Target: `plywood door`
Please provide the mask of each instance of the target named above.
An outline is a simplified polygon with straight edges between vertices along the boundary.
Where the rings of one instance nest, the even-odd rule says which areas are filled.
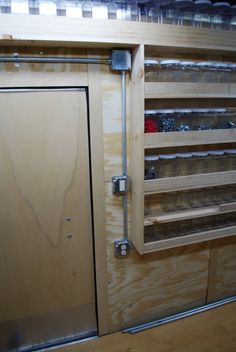
[[[93,333],[96,329],[91,214],[87,112],[87,106],[85,90],[72,90],[0,91],[0,276],[0,351],[13,349],[20,346],[29,346],[72,336]]]

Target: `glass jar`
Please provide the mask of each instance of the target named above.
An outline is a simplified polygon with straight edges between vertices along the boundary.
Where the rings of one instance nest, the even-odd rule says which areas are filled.
[[[193,11],[189,10],[187,10],[183,9],[178,12],[178,25],[185,26],[193,26],[194,20],[194,15]]]
[[[108,19],[115,20],[116,20],[116,13],[117,7],[115,2],[111,0],[112,1],[109,1],[107,5],[108,11]]]
[[[193,18],[194,23],[193,24],[195,27],[210,28],[211,24],[211,19],[210,12],[212,5],[210,0],[196,0],[194,3],[194,9],[195,7],[194,16],[194,20]]]
[[[203,205],[202,196],[202,192],[204,191],[197,189],[193,189],[192,191],[191,189],[190,198],[190,203],[192,208],[196,208],[204,206]]]
[[[159,162],[159,157],[156,155],[152,155],[148,156],[145,156],[144,160],[145,162],[145,174],[144,176],[145,180],[156,179],[160,177],[160,172],[158,168],[159,165],[158,160]]]
[[[234,64],[230,64],[230,83],[236,83],[236,63],[232,63]]]
[[[208,150],[209,160],[208,164],[209,166],[209,172],[213,173],[218,172],[225,171],[226,169],[225,156],[224,158],[225,153],[224,151],[218,150],[210,150],[209,152]]]
[[[181,191],[180,193],[179,191],[178,197],[176,199],[176,205],[179,210],[185,210],[190,208],[190,205],[189,192],[185,191]]]
[[[159,155],[159,172],[160,178],[172,177],[176,176],[176,155],[174,154],[162,154],[164,155]]]
[[[67,17],[82,18],[82,10],[81,1],[73,0],[68,0],[70,1],[66,1],[66,13]]]
[[[11,0],[11,13],[14,14],[29,14],[29,10],[28,1],[26,0]]]
[[[199,108],[197,109],[192,109],[193,117],[192,121],[193,119],[194,126],[192,126],[192,129],[197,130],[207,130],[211,129],[211,124],[210,126],[211,121],[209,118],[209,109],[205,109]]]
[[[226,170],[236,170],[236,149],[227,149],[229,150],[224,150],[224,152],[227,158],[226,159]]]
[[[191,118],[192,114],[192,110],[190,109],[175,109],[174,111],[176,118],[176,130],[179,131],[184,132],[192,130],[192,125],[193,121]]]
[[[92,18],[92,2],[88,0],[84,0],[86,1],[83,1],[82,6],[82,16],[85,18]]]
[[[155,110],[145,110],[145,120],[144,132],[147,133],[154,133],[159,132],[159,122],[157,118],[157,111]]]
[[[29,14],[32,15],[39,15],[39,0],[29,0]]]
[[[213,15],[213,19],[215,18],[216,20],[216,16],[217,16],[221,17],[217,19],[215,25],[216,25],[215,27],[213,22],[213,28],[224,30],[228,30],[230,27],[230,20],[229,13],[230,15],[231,6],[229,2],[223,1],[221,2],[215,2],[213,5],[213,9],[215,10],[215,14]]]
[[[213,66],[215,70],[216,73],[215,78],[216,76],[215,82],[218,83],[229,83],[230,73],[230,67],[227,63],[219,62],[215,62]]]
[[[177,172],[178,176],[184,176],[189,175],[191,174],[192,166],[192,153],[187,153],[188,152],[184,153],[178,153],[176,154],[177,160]]]
[[[145,81],[148,82],[153,82],[158,80],[158,76],[159,66],[159,61],[155,59],[148,59],[144,61],[145,67]]]
[[[108,19],[108,9],[107,4],[103,1],[95,1],[93,2],[92,13],[92,18],[97,19]]]
[[[195,62],[193,61],[180,61],[179,65],[180,67],[180,71],[178,79],[179,82],[194,82],[194,70]]]
[[[211,190],[213,189],[207,189],[202,192],[202,202],[203,206],[211,206],[215,204],[215,200],[213,191]]]
[[[208,152],[193,152],[192,155],[193,158],[192,169],[193,174],[203,174],[208,172]]]
[[[49,16],[53,15],[57,15],[57,10],[56,1],[50,0],[40,0],[39,3],[39,14],[42,15],[49,15]]]
[[[210,123],[211,130],[212,129],[218,129],[227,128],[227,121],[226,123],[227,117],[225,120],[225,118],[227,114],[227,110],[223,108],[219,108],[215,109],[209,109],[208,116]]]
[[[56,3],[56,10],[57,16],[64,16],[68,15],[66,13],[66,1],[64,0],[57,0]]]
[[[175,60],[169,59],[167,60],[160,60],[160,69],[158,73],[158,81],[163,82],[175,82],[176,80],[176,72],[179,67],[180,60]]]
[[[177,199],[176,192],[172,192],[170,193],[166,193],[165,196],[163,194],[162,205],[162,210],[165,212],[172,212],[176,211],[177,205]]]
[[[130,11],[131,21],[139,21],[140,19],[140,10],[138,4],[138,2],[134,1],[132,1],[130,5]]]
[[[1,10],[0,12],[6,14],[11,13],[11,0],[0,0],[0,10]]]
[[[159,109],[157,110],[156,110],[158,121],[159,131],[162,132],[172,132],[176,130],[176,123],[175,114],[175,110],[167,109]]]
[[[236,5],[232,5],[231,8],[231,12],[232,14],[230,22],[230,29],[232,30],[236,30]]]
[[[205,83],[212,83],[215,81],[215,77],[216,69],[213,62],[205,61],[203,62],[199,62],[196,64],[199,69],[199,81]]]

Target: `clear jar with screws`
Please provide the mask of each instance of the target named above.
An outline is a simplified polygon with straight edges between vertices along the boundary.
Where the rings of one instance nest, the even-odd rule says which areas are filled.
[[[39,3],[39,14],[42,15],[57,15],[57,8],[56,1],[50,0],[40,0]]]
[[[168,193],[167,192],[164,196],[163,194],[162,203],[162,210],[165,212],[172,212],[176,211],[177,204],[176,206],[177,199],[176,192],[172,192]]]
[[[39,0],[29,0],[29,14],[32,15],[39,15]]]
[[[204,191],[199,189],[193,189],[192,191],[191,189],[190,199],[190,203],[192,208],[196,208],[204,206],[203,205],[202,194],[205,190]]]
[[[11,0],[11,13],[14,14],[29,14],[29,10],[28,1],[26,0]]]
[[[12,13],[11,12],[11,0],[0,0],[0,12],[6,14]]]
[[[163,82],[175,82],[176,80],[176,72],[179,68],[179,60],[167,59],[169,60],[160,60],[160,69],[158,73],[158,81]]]
[[[66,1],[66,15],[67,17],[82,18],[82,5],[80,1],[74,0],[68,0],[70,1]]]

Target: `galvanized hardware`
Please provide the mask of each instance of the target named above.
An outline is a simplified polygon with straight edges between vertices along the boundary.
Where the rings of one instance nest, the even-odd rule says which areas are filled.
[[[127,257],[129,253],[131,248],[132,248],[132,245],[128,239],[124,239],[120,240],[114,241],[114,252],[116,257],[119,258],[123,258]]]
[[[72,220],[72,218],[71,217],[67,217],[66,220],[66,222],[71,222]]]
[[[68,234],[67,237],[68,239],[72,239],[72,234]]]
[[[112,192],[116,195],[122,195],[130,190],[130,179],[129,177],[125,175],[120,175],[122,176],[113,176],[112,179]]]
[[[110,65],[111,70],[116,71],[130,71],[131,69],[131,54],[130,50],[119,49],[115,50],[115,48],[112,52],[111,56]]]

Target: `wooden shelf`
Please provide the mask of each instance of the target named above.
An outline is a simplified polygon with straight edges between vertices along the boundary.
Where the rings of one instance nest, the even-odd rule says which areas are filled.
[[[236,226],[229,226],[231,227],[226,227],[224,228],[201,232],[189,235],[177,237],[169,239],[152,242],[150,242],[144,243],[143,253],[148,253],[175,247],[187,245],[196,243],[203,242],[219,238],[227,237],[236,235]]]
[[[196,28],[184,26],[167,25],[150,23],[95,19],[86,19],[72,18],[60,16],[37,16],[5,14],[0,14],[0,38],[2,45],[13,44],[45,45],[56,46],[80,46],[84,45],[107,46],[117,45],[124,46],[134,46],[142,44],[151,46],[155,46],[161,50],[184,50],[192,53],[199,51],[199,52],[233,54],[236,47],[236,37],[234,31],[215,30],[206,28]]]
[[[196,218],[204,217],[213,215],[217,215],[236,211],[236,202],[232,202],[232,203],[223,204],[215,206],[211,206],[193,209],[190,209],[182,211],[173,212],[165,213],[154,215],[145,216],[144,221],[144,226],[150,226],[158,224],[167,223],[177,221],[181,221]]]
[[[144,148],[147,149],[167,147],[187,146],[196,145],[202,145],[228,143],[232,143],[236,142],[236,129],[220,129],[216,130],[206,130],[198,131],[176,132],[170,132],[148,133],[144,134]]]
[[[146,82],[144,86],[146,99],[155,99],[166,98],[170,99],[179,98],[236,98],[236,89],[230,89],[230,85],[222,83],[216,84],[205,83],[177,82]]]
[[[231,184],[236,184],[236,171],[234,170],[232,171],[228,171],[215,173],[201,174],[185,176],[181,176],[168,178],[149,180],[144,181],[144,194],[148,195],[167,192],[193,189],[197,188],[201,188],[217,186]]]

